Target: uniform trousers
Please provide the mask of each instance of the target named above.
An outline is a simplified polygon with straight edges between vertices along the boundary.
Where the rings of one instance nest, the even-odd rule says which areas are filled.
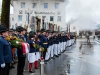
[[[48,60],[50,57],[51,46],[48,47],[48,52],[46,52],[46,55],[45,60]]]
[[[4,68],[1,68],[0,66],[0,75],[9,75],[10,67],[10,63],[6,63]]]
[[[47,50],[46,48],[43,52],[43,57],[45,60]]]
[[[17,75],[23,75],[24,68],[25,64],[25,58],[27,57],[18,57],[18,61],[17,70]]]

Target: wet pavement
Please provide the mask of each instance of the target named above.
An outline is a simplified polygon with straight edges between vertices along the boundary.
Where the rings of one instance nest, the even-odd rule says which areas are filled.
[[[81,49],[79,48],[81,44],[82,40],[83,42],[87,40],[83,39],[81,40],[77,40],[76,44],[70,47],[66,48],[66,51],[60,55],[61,56],[55,58],[55,59],[50,60],[45,66],[45,75],[100,75],[100,43],[96,41],[91,40],[93,47],[90,48],[89,45],[83,45]],[[11,70],[11,74],[9,75],[16,75],[16,69],[12,69],[14,70]],[[40,70],[38,69],[35,74],[30,74],[33,75],[40,75]],[[31,75],[27,72],[25,72],[25,75]]]

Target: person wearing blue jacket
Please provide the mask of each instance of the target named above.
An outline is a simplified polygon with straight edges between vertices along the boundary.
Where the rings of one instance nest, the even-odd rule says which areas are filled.
[[[0,25],[0,75],[9,75],[10,64],[12,61],[12,51],[10,43],[5,39],[8,37],[8,30],[4,25]]]
[[[42,46],[44,48],[43,57],[45,59],[46,54],[48,46],[48,41],[46,36],[46,32],[45,29],[41,29],[42,34],[40,40],[41,44],[41,48]]]
[[[35,59],[34,65],[35,69],[38,69],[39,65],[38,62],[39,64],[40,57],[40,53],[39,48],[41,44],[40,45],[40,40],[38,36],[36,34],[35,36],[35,45],[36,43],[39,47],[35,49],[36,51],[35,50],[35,55],[36,61]]]
[[[17,48],[18,60],[17,71],[17,75],[25,75],[23,73],[25,64],[26,54],[23,54],[22,50],[19,48]],[[25,43],[26,41],[25,35],[26,31],[23,27],[19,26],[15,29],[19,32],[18,38],[22,39]]]
[[[34,47],[35,43],[35,37],[33,32],[31,33],[29,33],[29,38],[28,42],[30,46],[30,50],[28,54],[28,58],[29,66],[29,73],[34,73],[36,71],[34,71],[32,66],[36,60],[35,55],[36,50],[35,49],[35,45]]]

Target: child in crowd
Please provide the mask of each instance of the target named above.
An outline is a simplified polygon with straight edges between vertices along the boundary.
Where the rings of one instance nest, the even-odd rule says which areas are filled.
[[[33,66],[36,59],[35,56],[35,50],[34,43],[35,45],[34,38],[35,40],[34,33],[30,33],[29,35],[29,39],[28,42],[30,46],[30,50],[28,54],[29,67],[29,73],[35,73],[34,68],[31,66]]]
[[[38,46],[38,48],[36,48],[35,56],[36,60],[34,64],[36,70],[37,68],[38,70],[38,61],[40,58],[40,54],[39,50],[40,42],[38,36],[35,36],[35,44],[39,45]]]

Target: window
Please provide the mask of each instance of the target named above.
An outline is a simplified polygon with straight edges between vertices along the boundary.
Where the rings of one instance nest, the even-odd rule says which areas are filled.
[[[50,16],[50,21],[54,21],[54,16]]]
[[[42,19],[45,20],[46,16],[42,16]]]
[[[21,2],[21,8],[25,8],[25,2]]]
[[[57,21],[61,21],[61,16],[58,16],[57,19]]]
[[[44,8],[48,8],[48,3],[44,3]]]
[[[61,21],[61,16],[58,16],[57,19],[57,21]]]
[[[58,9],[59,7],[59,3],[55,3],[55,9]]]
[[[37,7],[37,3],[33,3],[32,6],[32,8],[36,8]]]
[[[18,15],[18,21],[22,21],[22,15]]]
[[[12,18],[12,21],[14,21],[14,18]]]

